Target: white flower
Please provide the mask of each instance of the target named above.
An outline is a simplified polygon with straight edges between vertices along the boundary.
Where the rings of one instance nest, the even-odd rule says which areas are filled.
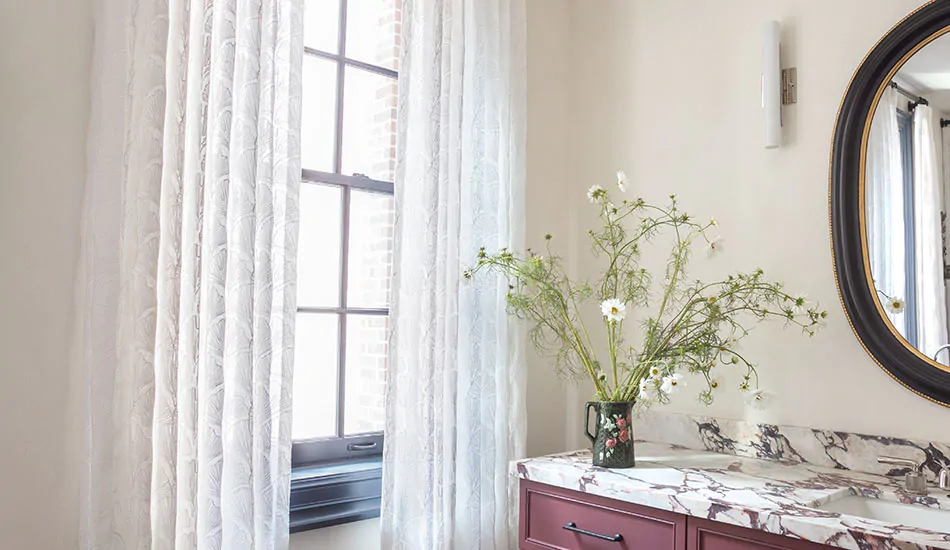
[[[654,366],[650,368],[649,373],[649,377],[651,378],[655,378],[659,377],[660,373],[660,371],[659,367],[655,366]]]
[[[671,375],[663,377],[661,386],[659,390],[668,395],[672,394],[681,387],[686,386],[686,382],[683,379],[683,375],[679,374],[671,374]]]
[[[716,390],[722,387],[723,383],[722,378],[716,375],[711,375],[709,378],[708,383],[710,390]]]
[[[741,338],[745,337],[747,333],[744,334],[740,333],[733,333],[724,343],[724,347],[730,352],[734,355],[734,354],[742,349],[741,342]]]
[[[772,394],[764,389],[758,388],[759,389],[752,390],[747,394],[746,399],[747,404],[752,406],[757,409],[764,410],[772,396]]]
[[[603,301],[601,305],[602,314],[604,315],[609,322],[623,321],[626,314],[626,305],[620,300],[615,298]]]
[[[718,236],[712,240],[708,242],[706,249],[706,257],[708,258],[722,251],[723,247],[723,243],[724,239]]]
[[[887,300],[885,304],[885,308],[888,313],[895,314],[899,314],[903,312],[906,306],[906,304],[904,300],[898,297],[894,297]]]
[[[650,386],[652,381],[648,378],[644,378],[640,380],[639,387],[639,391],[638,395],[640,399],[649,399],[649,392]]]
[[[605,190],[599,185],[593,185],[588,189],[587,194],[588,199],[593,203],[597,201],[600,198],[605,195]]]
[[[616,173],[617,181],[617,185],[621,192],[626,192],[626,186],[628,181],[625,172],[622,170],[618,170]]]

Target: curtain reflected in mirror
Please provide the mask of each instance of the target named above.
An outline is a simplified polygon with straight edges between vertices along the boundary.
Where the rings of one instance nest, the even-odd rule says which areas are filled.
[[[945,36],[928,44],[905,63],[885,90],[877,106],[868,135],[865,180],[865,212],[869,263],[875,291],[889,321],[905,340],[924,355],[945,365],[950,365],[947,288],[946,221],[950,171],[947,167],[950,144],[944,141],[941,120],[950,118],[950,37]]]

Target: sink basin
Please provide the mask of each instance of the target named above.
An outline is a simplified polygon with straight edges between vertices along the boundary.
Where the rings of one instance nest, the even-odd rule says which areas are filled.
[[[934,531],[940,533],[950,533],[950,511],[931,508],[926,507],[852,495],[832,501],[819,507],[823,510],[865,518],[910,527],[914,527]]]

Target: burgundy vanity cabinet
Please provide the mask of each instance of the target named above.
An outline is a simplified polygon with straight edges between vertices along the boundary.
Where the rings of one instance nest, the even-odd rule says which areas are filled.
[[[520,493],[519,549],[524,550],[552,549],[561,550],[821,550],[829,547],[812,543],[632,504],[529,481],[521,480]]]
[[[522,480],[519,534],[520,550],[550,549],[576,550],[686,550],[686,517],[682,515]]]

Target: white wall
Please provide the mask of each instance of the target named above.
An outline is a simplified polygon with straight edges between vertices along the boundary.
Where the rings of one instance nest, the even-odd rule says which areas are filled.
[[[0,485],[0,548],[63,549],[76,547],[76,515],[72,469],[67,462],[67,430],[68,356],[72,313],[73,286],[84,175],[89,93],[89,63],[92,35],[90,0],[10,0],[0,2],[0,251],[0,405]]]
[[[570,120],[566,115],[570,110],[569,84],[571,76],[570,55],[570,0],[527,0],[528,29],[527,188],[527,245],[537,250],[545,250],[544,234],[553,233],[552,248],[568,257],[576,245],[576,231],[571,221],[572,211],[568,193],[573,183],[569,173],[572,159],[570,151],[571,133]],[[564,381],[558,377],[549,363],[532,352],[528,356],[528,390],[527,394],[528,428],[527,453],[532,457],[566,450],[565,427],[569,413],[565,407]]]
[[[854,70],[877,40],[921,0],[732,0],[728,2],[604,0],[585,2],[572,3],[571,46],[573,200],[590,224],[589,205],[584,206],[583,189],[595,182],[611,184],[614,169],[624,167],[633,180],[634,191],[659,202],[675,191],[686,211],[703,218],[715,215],[727,244],[723,256],[709,261],[697,256],[695,275],[710,276],[761,266],[767,275],[785,281],[789,289],[818,300],[830,313],[828,328],[812,340],[773,325],[756,330],[743,347],[759,365],[763,385],[779,394],[771,408],[763,412],[747,410],[740,398],[728,392],[710,409],[695,401],[699,388],[690,388],[668,410],[880,434],[950,441],[950,410],[934,405],[899,386],[868,357],[851,331],[838,298],[833,274],[828,221],[828,166],[831,138],[838,105]],[[777,151],[763,149],[759,83],[762,22],[774,18],[783,22],[783,66],[798,66],[799,104],[786,109],[786,145]]]
[[[380,548],[380,532],[378,519],[372,519],[294,534],[290,538],[290,550],[370,550]]]

